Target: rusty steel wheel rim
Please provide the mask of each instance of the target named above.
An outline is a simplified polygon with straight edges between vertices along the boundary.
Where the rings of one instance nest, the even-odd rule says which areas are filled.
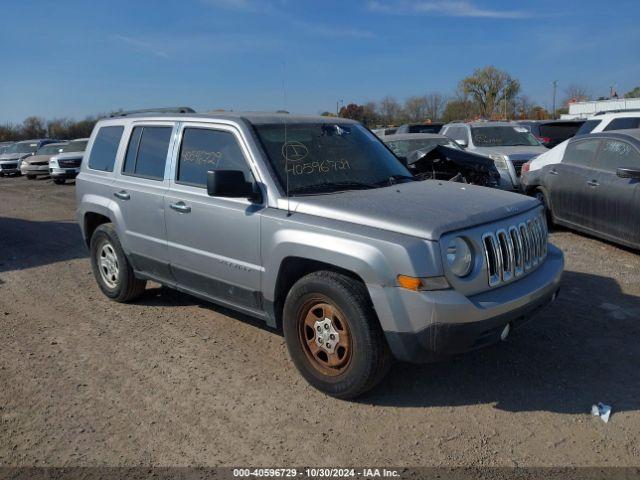
[[[325,298],[315,298],[306,302],[300,310],[298,317],[298,329],[300,341],[306,356],[315,369],[324,375],[335,376],[339,375],[347,369],[350,363],[353,349],[350,331],[346,317],[342,311]]]

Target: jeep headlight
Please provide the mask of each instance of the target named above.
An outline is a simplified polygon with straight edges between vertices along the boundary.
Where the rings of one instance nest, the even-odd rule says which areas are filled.
[[[508,170],[507,160],[507,156],[506,155],[498,154],[492,154],[488,156],[493,160],[495,165],[497,169],[506,170]]]
[[[446,258],[449,269],[458,277],[464,277],[470,273],[472,269],[474,261],[474,258],[472,250],[468,242],[463,237],[456,237],[449,242],[446,252]]]

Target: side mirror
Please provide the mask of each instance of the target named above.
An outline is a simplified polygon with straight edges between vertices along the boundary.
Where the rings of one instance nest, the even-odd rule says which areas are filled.
[[[460,147],[464,149],[465,148],[468,146],[468,142],[466,140],[462,139],[457,139],[459,140],[455,140],[455,141]]]
[[[632,168],[622,167],[617,169],[617,176],[621,178],[638,179],[640,179],[640,169],[636,168]]]
[[[239,170],[220,170],[216,171],[207,171],[207,192],[209,196],[237,198],[248,198],[255,201],[259,196],[255,188],[253,183],[246,181],[243,172]]]

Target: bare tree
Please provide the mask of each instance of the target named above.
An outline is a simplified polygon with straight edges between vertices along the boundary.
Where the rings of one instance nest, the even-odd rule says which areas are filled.
[[[379,104],[378,110],[380,114],[385,125],[391,125],[399,121],[401,114],[402,110],[399,104],[395,98],[390,96],[387,96],[381,100]]]
[[[413,122],[420,122],[425,120],[427,115],[428,100],[426,96],[412,96],[407,98],[404,105],[404,112],[407,119]]]
[[[45,119],[38,117],[32,116],[25,119],[21,127],[21,137],[28,139],[32,139],[45,137],[47,132],[45,125]]]
[[[565,95],[564,104],[567,105],[571,103],[578,102],[586,101],[590,100],[591,96],[587,88],[581,85],[575,84],[570,84],[564,91]]]
[[[445,101],[444,97],[438,93],[431,93],[426,96],[427,103],[426,114],[427,118],[433,121],[439,120],[443,112]]]
[[[477,105],[480,115],[486,118],[490,118],[500,116],[520,90],[520,85],[519,81],[513,78],[506,72],[499,70],[492,66],[488,66],[480,69],[476,69],[472,75],[462,80],[459,85],[459,89],[470,96]]]

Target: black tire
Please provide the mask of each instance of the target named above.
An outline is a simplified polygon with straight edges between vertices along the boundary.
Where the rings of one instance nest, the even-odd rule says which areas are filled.
[[[37,177],[35,175],[31,175],[27,174],[26,177],[29,180],[33,180]]]
[[[145,289],[147,281],[136,278],[132,268],[122,248],[117,234],[112,224],[106,223],[97,227],[91,238],[90,245],[91,263],[94,276],[100,288],[104,294],[115,301],[123,303],[133,300],[141,295]],[[117,261],[117,273],[112,276],[114,282],[110,285],[106,279],[107,275],[99,263],[103,249],[107,244],[111,247],[110,251],[114,254]]]
[[[4,173],[0,172],[0,177],[4,177],[6,175]]]
[[[53,182],[58,185],[61,185],[65,184],[66,180],[63,178],[53,178]]]
[[[283,311],[283,327],[285,339],[289,353],[294,364],[304,378],[315,388],[333,397],[344,399],[351,399],[363,394],[378,384],[389,370],[392,360],[385,338],[365,287],[361,282],[346,275],[330,271],[319,271],[307,275],[296,282],[287,295]],[[312,333],[312,338],[316,338],[316,330],[307,328],[303,319],[317,310],[312,306],[321,304],[334,308],[336,315],[334,319],[336,332],[349,340],[349,345],[334,344],[335,352],[331,355],[334,360],[341,361],[332,355],[338,355],[341,347],[349,349],[346,364],[339,369],[323,365],[319,358],[311,352],[308,345],[313,341],[304,332]],[[322,309],[317,321],[328,318]],[[330,358],[325,351],[324,357]],[[323,354],[319,350],[318,357]]]
[[[541,202],[545,208],[546,215],[547,219],[548,226],[553,226],[555,222],[554,221],[554,217],[551,205],[549,201],[549,197],[548,193],[544,187],[540,186],[535,189],[532,195]]]

